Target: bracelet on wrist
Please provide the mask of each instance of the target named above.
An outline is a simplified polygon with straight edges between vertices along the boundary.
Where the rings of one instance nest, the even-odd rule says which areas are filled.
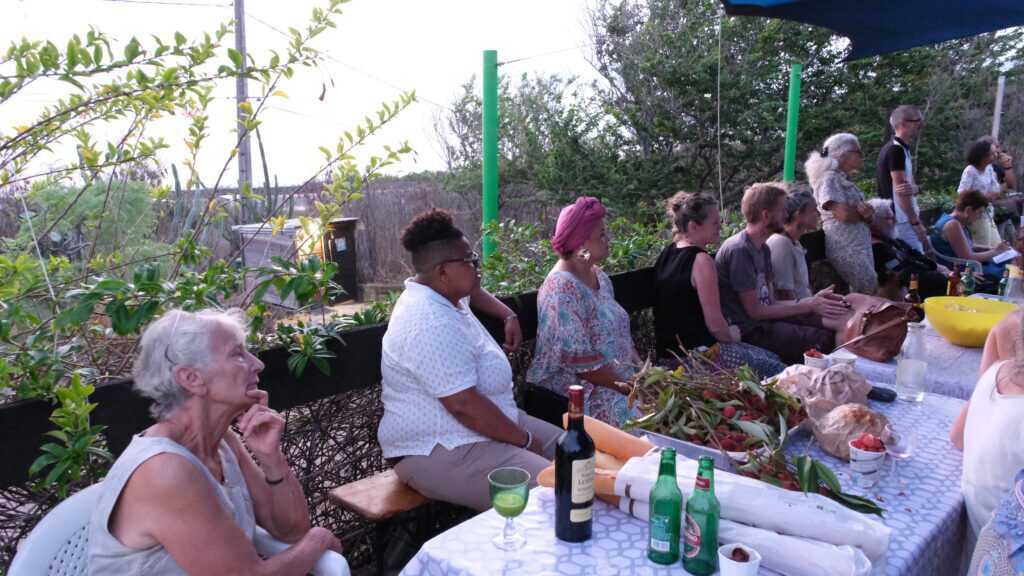
[[[524,449],[528,449],[531,444],[532,444],[533,438],[532,432],[528,431],[530,430],[525,430],[527,437],[526,441],[520,448]]]
[[[283,475],[279,478],[275,480],[271,480],[265,476],[265,482],[269,485],[274,486],[279,484],[283,482],[285,477],[285,475]]]
[[[517,314],[516,313],[512,313],[503,318],[503,323],[507,323],[512,320],[517,318]]]

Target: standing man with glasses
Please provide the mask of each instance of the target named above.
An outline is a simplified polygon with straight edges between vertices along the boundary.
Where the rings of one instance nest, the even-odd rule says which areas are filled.
[[[915,180],[910,143],[919,135],[923,121],[923,116],[915,106],[902,105],[893,110],[890,116],[890,124],[894,132],[894,138],[884,145],[879,154],[876,173],[877,190],[880,197],[891,200],[896,220],[895,236],[904,241],[919,252],[931,251],[927,236],[927,231],[920,219],[916,195],[920,192]]]

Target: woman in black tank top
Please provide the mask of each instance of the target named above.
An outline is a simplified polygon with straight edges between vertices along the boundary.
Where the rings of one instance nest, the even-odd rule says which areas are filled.
[[[673,229],[673,240],[660,254],[655,264],[654,303],[656,345],[659,358],[671,359],[673,350],[678,353],[680,346],[689,350],[719,344],[720,351],[719,362],[725,369],[747,364],[763,377],[772,376],[786,367],[775,354],[740,341],[740,332],[738,328],[727,323],[721,311],[717,270],[714,259],[703,248],[720,239],[721,220],[717,204],[709,196],[683,192],[679,192],[668,201],[667,213]]]

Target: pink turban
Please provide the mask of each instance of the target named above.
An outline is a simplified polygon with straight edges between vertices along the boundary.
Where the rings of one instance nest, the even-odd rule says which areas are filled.
[[[593,197],[579,197],[574,203],[563,208],[559,215],[551,244],[554,250],[561,254],[575,251],[583,245],[606,214],[606,210],[599,200]]]

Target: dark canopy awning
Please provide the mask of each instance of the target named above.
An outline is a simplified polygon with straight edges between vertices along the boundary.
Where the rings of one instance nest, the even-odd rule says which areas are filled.
[[[726,12],[731,15],[779,18],[828,28],[850,39],[852,46],[849,60],[874,56],[947,40],[975,35],[1024,24],[1024,0],[722,0]]]

